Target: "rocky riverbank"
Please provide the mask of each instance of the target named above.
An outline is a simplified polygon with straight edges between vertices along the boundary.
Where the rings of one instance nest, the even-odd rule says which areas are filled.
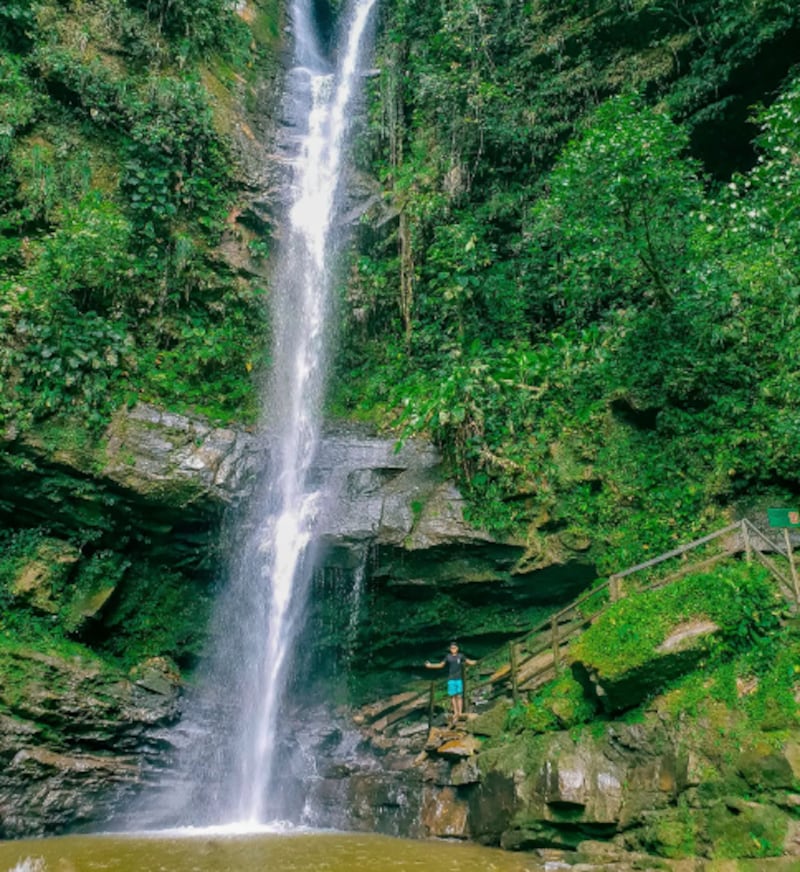
[[[796,868],[800,851],[800,730],[767,728],[747,736],[736,727],[736,712],[716,704],[701,716],[673,717],[668,696],[657,698],[635,722],[599,722],[582,729],[554,730],[544,734],[509,729],[510,700],[502,699],[481,713],[472,713],[456,729],[445,726],[443,713],[429,729],[425,714],[384,727],[387,713],[403,704],[399,696],[356,712],[355,727],[331,727],[316,747],[321,766],[310,793],[316,824],[422,837],[466,839],[517,851],[528,851],[538,858],[595,868],[672,868],[667,859],[694,856],[679,868],[704,869],[711,858],[760,858],[752,868]]]

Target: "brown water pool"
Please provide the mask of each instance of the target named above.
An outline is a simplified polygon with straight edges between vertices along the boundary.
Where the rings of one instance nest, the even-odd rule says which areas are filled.
[[[204,831],[178,831],[140,835],[94,835],[0,842],[0,872],[82,872],[86,870],[112,870],[122,872],[289,872],[544,872],[545,867],[528,856],[463,843],[434,841],[412,841],[375,835],[296,832],[288,834],[232,834]]]

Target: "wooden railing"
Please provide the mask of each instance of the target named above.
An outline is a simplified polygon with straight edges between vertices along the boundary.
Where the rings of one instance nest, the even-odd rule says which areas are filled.
[[[748,520],[744,519],[658,556],[613,574],[604,582],[584,594],[509,644],[508,659],[489,676],[471,685],[470,696],[491,697],[510,690],[516,702],[521,692],[533,691],[558,675],[566,659],[566,648],[602,615],[609,606],[632,591],[631,583],[636,574],[651,573],[646,583],[635,588],[639,593],[668,585],[687,575],[703,571],[737,553],[744,552],[749,563],[756,558],[777,580],[779,590],[794,612],[800,605],[800,584],[789,532],[784,528],[784,545],[775,541]],[[427,708],[429,724],[433,719],[436,682],[432,682],[428,690],[420,693],[408,692],[392,698],[396,705],[381,710],[382,716],[373,722],[373,728],[381,730],[410,714]],[[667,575],[652,577],[653,572],[675,559],[684,560],[684,565]],[[717,551],[690,561],[689,555],[715,543],[721,546]],[[766,550],[786,561],[786,570],[764,551]]]
[[[629,592],[630,579],[637,574],[652,571],[671,560],[679,558],[686,562],[680,569],[635,588],[640,592],[665,586],[687,575],[703,571],[738,552],[744,551],[749,562],[755,557],[776,579],[781,593],[794,610],[800,603],[800,583],[788,530],[784,530],[785,545],[774,541],[748,520],[744,519],[651,559],[613,574],[604,582],[586,593],[510,644],[508,660],[487,678],[472,687],[476,691],[491,688],[495,693],[509,685],[515,701],[521,691],[531,691],[557,676],[564,662],[566,647],[580,635],[611,605]],[[722,548],[715,553],[690,562],[687,555],[719,540]],[[789,568],[787,573],[764,553],[764,547],[786,559]]]

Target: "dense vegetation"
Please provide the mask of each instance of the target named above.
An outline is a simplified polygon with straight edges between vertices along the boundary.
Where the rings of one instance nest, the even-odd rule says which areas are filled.
[[[792,71],[800,25],[795,5],[778,0],[662,3],[459,0],[433,8],[416,0],[390,0],[381,6],[378,65],[356,159],[381,180],[391,221],[373,225],[366,215],[346,290],[343,337],[332,409],[410,433],[425,432],[440,442],[473,503],[475,519],[494,530],[524,533],[535,553],[540,535],[557,532],[567,544],[597,543],[601,571],[707,527],[721,509],[768,486],[787,496],[797,489],[798,382],[791,352],[796,343],[800,83]],[[0,420],[19,429],[63,413],[101,426],[113,406],[142,398],[224,419],[253,417],[252,371],[263,359],[263,282],[242,274],[219,254],[240,187],[231,137],[234,91],[274,61],[281,11],[273,1],[240,18],[221,0],[176,4],[105,0],[79,4],[16,0],[2,8],[0,168]],[[251,242],[252,255],[267,257],[268,239]]]
[[[200,653],[209,604],[208,594],[199,583],[191,587],[180,573],[157,560],[132,560],[130,556],[110,549],[97,549],[84,557],[78,544],[48,535],[36,528],[12,533],[0,530],[0,645],[70,653],[92,651],[109,664],[127,670],[150,657],[166,657],[183,667],[190,667]]]
[[[761,566],[731,563],[687,577],[668,586],[635,595],[613,604],[568,650],[573,670],[566,670],[527,699],[520,699],[507,713],[504,733],[488,743],[483,753],[501,757],[528,748],[547,747],[548,734],[566,731],[588,743],[623,724],[641,727],[655,743],[660,724],[668,724],[677,738],[678,753],[698,754],[704,761],[695,789],[682,789],[669,809],[650,818],[630,836],[631,843],[669,858],[696,855],[718,858],[779,856],[784,853],[789,816],[781,808],[786,790],[793,790],[797,778],[788,770],[777,776],[775,761],[794,740],[800,721],[797,697],[798,659],[797,621],[777,594],[774,581]],[[672,635],[701,622],[712,622],[717,629],[671,659],[661,646]],[[578,678],[584,671],[574,665],[589,666],[615,698],[611,707]]]
[[[785,498],[798,487],[800,392],[795,363],[799,281],[796,254],[800,240],[800,82],[794,69],[800,17],[794,5],[780,2],[585,3],[461,0],[435,7],[412,0],[386,3],[379,66],[361,158],[383,181],[386,200],[397,216],[390,233],[364,229],[352,285],[337,408],[400,428],[401,433],[429,432],[440,443],[474,501],[476,519],[494,529],[524,531],[534,552],[541,533],[559,533],[567,543],[601,542],[600,569],[622,566],[710,524],[721,509],[772,486]]]
[[[263,330],[262,287],[241,278],[215,251],[241,186],[232,150],[230,110],[235,90],[256,67],[275,66],[275,47],[280,19],[278,3],[268,3],[246,23],[221,0],[176,3],[105,0],[90,3],[13,0],[0,8],[0,380],[0,423],[24,427],[57,413],[77,416],[99,426],[113,406],[143,397],[177,408],[191,406],[221,417],[250,414],[253,394],[247,375],[260,351]]]
[[[183,510],[191,545],[181,549],[174,521],[149,505],[125,505],[119,490],[93,477],[105,423],[116,406],[146,400],[176,411],[190,409],[221,419],[249,420],[256,410],[251,376],[263,357],[266,238],[257,241],[234,219],[243,209],[246,173],[236,136],[279,71],[284,8],[274,0],[232,8],[225,0],[99,0],[64,2],[14,0],[0,5],[0,428],[4,482],[0,511],[0,645],[46,651],[88,650],[122,671],[156,654],[190,669],[202,645],[216,551],[200,530],[209,520]],[[14,438],[35,433],[47,452],[86,449],[84,469],[76,475],[45,461],[40,469]]]

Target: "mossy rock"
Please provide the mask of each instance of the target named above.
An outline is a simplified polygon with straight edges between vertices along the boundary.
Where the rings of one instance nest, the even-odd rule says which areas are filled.
[[[467,724],[467,730],[476,735],[492,738],[500,735],[504,730],[509,711],[511,707],[507,701],[503,700],[498,703],[487,711],[481,714],[475,719]]]
[[[784,789],[792,790],[798,786],[798,775],[792,763],[799,764],[797,742],[785,744],[783,748],[777,748],[765,741],[759,741],[754,746],[742,753],[737,762],[737,769],[750,787],[759,790]]]
[[[53,538],[41,538],[29,555],[20,555],[17,560],[18,569],[13,575],[10,584],[10,592],[14,598],[21,600],[36,610],[55,615],[59,610],[62,598],[74,567],[80,558],[80,551],[69,542]]]
[[[627,597],[609,607],[587,631],[571,645],[570,656],[574,674],[590,695],[595,695],[607,712],[615,713],[633,708],[674,681],[694,671],[713,651],[717,656],[726,650],[733,652],[740,646],[745,632],[763,635],[777,630],[778,601],[774,585],[760,567],[748,565],[718,567],[713,572],[691,575],[664,587]]]
[[[674,859],[691,856],[696,853],[697,829],[695,817],[684,805],[652,816],[638,836],[635,846],[667,858]]]
[[[782,854],[789,822],[788,815],[773,805],[747,801],[738,797],[733,797],[717,803],[701,813],[699,831],[703,841],[703,853],[713,858],[752,858],[778,856]]]

